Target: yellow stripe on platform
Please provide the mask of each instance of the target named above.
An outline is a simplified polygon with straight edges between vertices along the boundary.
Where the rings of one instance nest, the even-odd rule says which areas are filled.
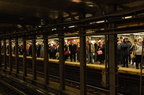
[[[118,72],[121,73],[129,74],[136,75],[140,75],[140,69],[128,68],[123,67],[119,67]],[[100,70],[104,70],[105,68],[105,66],[104,65],[92,64],[86,64],[87,68],[97,69]],[[73,62],[65,61],[65,63],[66,65],[80,67],[80,62]],[[54,63],[55,63],[59,64],[59,60],[55,59],[49,59],[49,62]],[[45,59],[43,58],[37,58],[37,61],[42,61]],[[27,59],[32,59],[32,57],[31,56],[27,56]],[[144,70],[142,70],[142,76],[144,76]],[[20,58],[24,57],[22,56],[24,55],[19,55]],[[15,57],[15,55],[11,55],[14,57]],[[9,54],[6,55],[9,56]]]

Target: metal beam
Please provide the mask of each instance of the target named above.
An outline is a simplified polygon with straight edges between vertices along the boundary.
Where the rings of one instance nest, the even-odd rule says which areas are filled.
[[[10,38],[9,40],[9,63],[10,71],[12,71],[12,43]]]
[[[109,77],[110,86],[109,84],[110,90],[110,95],[118,95],[118,79],[117,81],[118,75],[117,76],[118,72],[118,65],[116,59],[118,58],[116,58],[117,44],[117,35],[108,35],[109,45],[108,49],[109,47],[109,75],[110,79]]]
[[[36,80],[37,78],[37,70],[36,72],[37,68],[36,65],[37,67],[36,62],[36,43],[35,36],[33,36],[32,43],[32,66],[33,76],[33,80]]]
[[[86,86],[87,82],[87,76],[85,75],[87,75],[86,60],[86,37],[84,36],[82,36],[82,34],[86,34],[86,30],[83,28],[81,28],[79,33],[80,35],[80,95],[87,95],[87,84]],[[83,19],[85,17],[84,14],[81,14],[80,17],[80,19]]]
[[[59,54],[60,55],[59,58],[60,60],[59,61],[60,65],[59,65],[60,79],[60,89],[62,92],[65,88],[65,86],[64,75],[65,77],[64,73],[65,69],[64,60],[64,38],[60,38],[59,41],[59,46],[60,44],[59,49],[60,49]]]
[[[2,60],[2,55],[1,52],[2,54],[2,49],[1,38],[0,40],[0,60]],[[0,61],[0,69],[2,66],[2,61]]]
[[[49,67],[50,65],[48,55],[49,51],[48,53],[48,42],[47,35],[43,35],[44,39],[44,72],[45,76],[44,74],[45,85],[49,84]]]
[[[26,40],[24,36],[23,38],[23,77],[26,77],[27,75],[27,71],[26,58]]]
[[[59,39],[59,69],[60,83],[60,88],[61,94],[65,88],[65,71],[64,73],[65,69],[65,67],[64,60],[65,62],[64,57],[64,39],[65,38],[61,37]],[[62,33],[58,36],[63,35],[63,33]]]
[[[17,75],[19,72],[19,68],[18,55],[18,38],[15,38],[15,61],[16,71]]]
[[[86,48],[86,40],[85,36],[80,36],[80,87],[81,95],[87,95],[86,91],[87,93],[86,88],[87,79],[86,81],[87,78],[86,75],[87,74],[86,63],[86,50],[85,52]]]
[[[64,33],[65,32],[61,31],[58,33],[59,43],[59,70],[60,84],[60,89],[61,95],[62,95],[64,90],[65,90],[65,66],[64,53],[64,39],[63,35],[64,37]],[[61,10],[58,14],[58,17],[61,23],[63,22],[63,13]],[[62,29],[62,27],[59,27],[59,29]]]
[[[118,24],[122,22],[124,22],[121,24],[125,25],[125,23],[134,23],[132,22],[137,23],[135,22],[136,20],[138,24],[138,21],[142,21],[139,19],[143,19],[144,17],[140,16],[142,17],[136,17],[129,19],[122,19],[123,15],[121,17],[120,16],[118,20],[116,16],[116,20],[115,18],[114,20],[115,16],[108,16],[104,18],[104,17],[86,19],[78,21],[69,22],[67,23],[63,23],[51,25],[45,27],[39,28],[33,30],[27,31],[23,31],[15,33],[11,33],[7,34],[7,33],[0,36],[1,38],[12,37],[29,36],[37,34],[42,34],[43,32],[47,32],[42,30],[47,30],[49,29],[50,31],[46,33],[49,33],[49,35],[56,34],[58,34],[59,31],[65,31],[65,33],[68,33],[78,31],[81,27],[85,27],[87,29],[93,29],[91,28],[95,29],[95,25],[99,27],[100,30],[98,30],[97,30],[95,34],[101,33],[105,33],[106,34],[110,32],[111,31],[113,30],[109,29],[105,30],[106,31],[101,30],[101,29],[105,28],[103,26],[104,23],[100,23],[98,24],[99,23],[91,24],[88,23],[92,22],[97,21],[104,20],[104,19],[108,21],[106,22],[105,23],[106,24],[112,23],[114,22]],[[132,26],[132,27],[116,28],[114,29],[117,31],[112,32],[116,34],[118,33],[122,33],[133,30],[133,33],[134,32],[138,30],[134,30],[132,28],[141,30],[141,31],[143,30],[143,26]],[[73,25],[77,26],[77,27],[71,28],[66,27],[69,26],[70,26]],[[78,27],[78,24],[80,24],[81,23],[86,23],[88,24],[82,25]],[[53,28],[58,28],[56,29],[58,30],[52,31]],[[63,27],[63,29],[59,30],[61,29],[58,29],[59,27]],[[107,20],[108,18],[111,19],[113,20]],[[133,14],[134,16],[134,13]],[[38,32],[35,32],[36,31]]]
[[[7,69],[7,65],[6,58],[6,39],[2,40],[4,41],[4,69]]]

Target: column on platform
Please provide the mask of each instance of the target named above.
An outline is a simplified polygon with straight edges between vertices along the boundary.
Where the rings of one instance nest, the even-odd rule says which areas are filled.
[[[0,60],[2,60],[2,49],[1,38],[0,41]],[[0,69],[2,66],[2,61],[0,61]]]
[[[59,36],[59,72],[60,76],[59,74],[60,78],[60,87],[61,93],[65,88],[65,67],[64,60],[65,62],[64,57],[64,42],[63,33],[60,33]]]
[[[10,71],[12,71],[12,46],[11,37],[9,40],[9,63]]]
[[[27,38],[23,37],[23,77],[26,77],[27,75],[27,71],[26,58],[26,39]]]
[[[37,78],[37,70],[36,57],[36,38],[37,37],[33,36],[32,41],[32,68],[33,76],[33,80],[36,80]]]
[[[45,35],[43,35],[44,41],[44,72],[45,76],[44,74],[45,85],[49,84],[49,67],[50,65],[48,55],[49,51],[48,53],[48,37],[45,33]]]
[[[4,69],[7,69],[7,65],[6,58],[7,54],[6,56],[6,39],[2,40],[4,41],[4,47],[3,45],[4,51]]]
[[[18,59],[19,61],[18,54],[18,38],[15,38],[15,61],[16,71],[17,75],[19,72],[19,64]]]

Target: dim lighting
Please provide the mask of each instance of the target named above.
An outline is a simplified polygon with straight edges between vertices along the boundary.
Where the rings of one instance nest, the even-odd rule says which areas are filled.
[[[131,16],[128,16],[124,17],[121,18],[125,19],[129,19],[133,17]]]
[[[69,28],[74,28],[76,26],[72,25],[74,26],[69,26]]]
[[[95,24],[97,22],[93,21],[95,22],[90,22],[90,24]]]
[[[106,21],[102,20],[100,21],[95,22],[97,23],[104,23]]]
[[[53,28],[52,31],[57,30],[56,28]]]
[[[79,3],[82,1],[80,0],[71,0],[72,2]]]

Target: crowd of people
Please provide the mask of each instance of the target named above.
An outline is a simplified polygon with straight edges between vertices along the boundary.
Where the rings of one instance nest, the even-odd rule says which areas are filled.
[[[129,38],[124,38],[123,41],[121,40],[118,41],[117,46],[117,50],[118,50],[117,54],[118,58],[117,56],[118,60],[118,64],[121,65],[123,66],[121,67],[127,67],[130,65],[128,64],[134,65],[135,62],[136,66],[136,69],[138,69],[141,62],[142,52],[142,39],[140,38],[137,40],[136,38],[132,44],[128,39]]]
[[[142,48],[142,39],[134,40],[134,43],[130,42],[128,38],[125,38],[122,40],[119,39],[117,43],[117,63],[123,67],[129,67],[127,66],[136,64],[135,66],[137,70],[139,67],[140,62],[141,64]],[[107,49],[105,46],[105,42],[101,40],[96,40],[93,42],[89,40],[89,41],[86,42],[86,51],[87,63],[90,64],[104,64],[105,58],[105,50]],[[80,61],[80,43],[78,42],[71,41],[69,42],[65,42],[64,47],[64,55],[65,61],[78,62]],[[50,59],[59,59],[59,45],[58,41],[54,43],[49,42],[48,45],[48,55]],[[39,57],[44,57],[44,45],[43,41],[37,41],[36,44],[36,56]],[[26,45],[26,52],[27,56],[32,56],[32,44],[31,42],[27,42]],[[20,42],[19,41],[18,48],[18,54],[21,55],[23,54],[23,44]],[[14,55],[15,53],[15,43],[13,43],[12,46],[12,51]],[[7,49],[6,50],[6,51],[9,55],[9,46],[10,45],[6,44]],[[3,44],[1,48],[3,52]]]

